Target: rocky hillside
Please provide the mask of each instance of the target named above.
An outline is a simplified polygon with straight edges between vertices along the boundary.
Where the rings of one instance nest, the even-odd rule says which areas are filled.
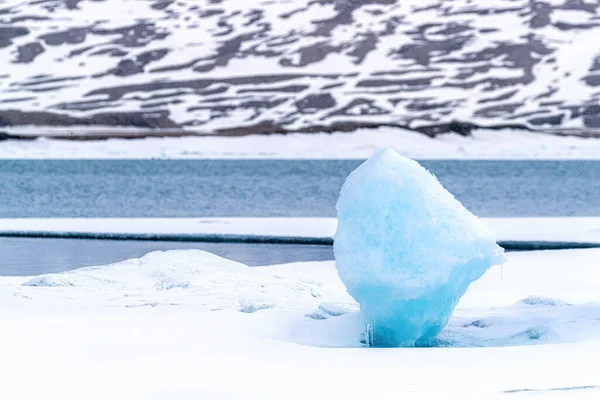
[[[600,0],[565,0],[49,0],[5,0],[0,3],[0,126],[40,125],[45,126],[130,126],[170,129],[191,129],[209,133],[221,130],[235,132],[312,129],[384,124],[413,127],[444,126],[454,120],[482,125],[521,125],[536,128],[600,128]]]

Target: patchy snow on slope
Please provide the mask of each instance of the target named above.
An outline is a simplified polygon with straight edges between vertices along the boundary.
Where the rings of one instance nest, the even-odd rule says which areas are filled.
[[[588,361],[600,357],[600,250],[510,253],[507,265],[495,267],[470,287],[438,341],[441,348],[415,349],[367,349],[361,343],[363,326],[354,301],[346,292],[332,262],[308,263],[252,268],[200,251],[156,252],[141,258],[104,266],[86,268],[64,273],[20,278],[0,277],[0,315],[2,319],[0,373],[3,378],[0,393],[10,399],[40,398],[59,391],[63,399],[139,398],[150,399],[195,398],[212,399],[248,399],[364,398],[379,393],[415,399],[438,397],[463,399],[560,398],[596,398],[600,393],[600,378]]]
[[[494,131],[485,130],[475,131],[470,138],[455,134],[444,134],[433,139],[422,134],[398,129],[381,128],[374,130],[362,129],[352,133],[315,134],[259,135],[239,137],[210,137],[154,138],[132,140],[114,139],[93,142],[43,139],[28,141],[12,140],[0,141],[0,159],[366,159],[382,148],[391,148],[400,154],[416,159],[600,159],[600,139],[558,136],[547,134],[508,130]]]
[[[600,63],[595,38],[599,36],[598,3],[579,0],[553,0],[544,2],[493,0],[478,2],[467,0],[318,0],[229,1],[215,0],[5,0],[0,7],[0,125],[103,125],[165,128],[186,127],[204,131],[272,124],[290,129],[352,121],[417,126],[441,124],[459,120],[488,124],[515,123],[539,127],[600,127],[598,95]]]

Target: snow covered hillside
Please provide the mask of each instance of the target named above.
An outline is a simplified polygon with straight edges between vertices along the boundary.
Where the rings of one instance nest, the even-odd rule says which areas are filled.
[[[532,127],[593,128],[600,127],[600,49],[596,43],[600,33],[599,2],[582,0],[486,0],[270,0],[3,0],[0,4],[0,126],[37,125],[72,126],[77,125],[130,126],[170,129],[194,129],[210,133],[223,129],[233,133],[262,133],[279,130],[332,129],[358,125],[389,124],[414,127],[437,126],[443,132],[451,121],[465,121],[482,125],[519,124]]]

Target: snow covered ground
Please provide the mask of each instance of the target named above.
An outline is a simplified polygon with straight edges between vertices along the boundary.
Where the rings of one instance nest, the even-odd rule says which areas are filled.
[[[19,278],[0,277],[0,377],[0,397],[10,399],[52,398],[71,399],[318,399],[363,398],[554,399],[596,399],[600,397],[600,377],[592,362],[600,357],[600,249],[541,252],[511,253],[505,266],[493,268],[469,289],[439,341],[445,348],[409,349],[368,349],[361,346],[362,325],[355,302],[346,293],[332,262],[310,263],[252,268],[199,251],[154,252],[144,257],[106,266],[87,268],[54,275]]]
[[[417,159],[600,159],[600,139],[590,139],[575,137],[564,137],[547,134],[508,130],[494,131],[483,130],[474,132],[473,137],[466,137],[455,134],[442,135],[434,139],[419,133],[403,130],[382,128],[375,130],[359,130],[353,133],[268,135],[236,137],[154,138],[135,140],[113,139],[92,142],[64,141],[45,139],[30,141],[0,141],[0,159],[196,159],[258,159],[271,158],[294,159],[362,159],[370,157],[379,149],[389,147],[406,156]]]
[[[32,218],[10,219],[0,219],[0,233],[52,233],[56,234],[95,233],[102,235],[151,235],[200,237],[211,235],[276,238],[313,238],[324,239],[331,238],[336,230],[337,222],[336,218],[139,218],[71,218]],[[496,238],[501,241],[534,241],[584,243],[600,243],[600,217],[566,217],[548,218],[481,218],[494,233]]]

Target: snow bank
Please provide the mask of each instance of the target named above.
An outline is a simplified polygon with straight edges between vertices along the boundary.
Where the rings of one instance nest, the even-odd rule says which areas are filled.
[[[12,233],[25,235],[29,233],[46,234],[86,234],[90,233],[109,236],[130,235],[198,238],[209,236],[235,237],[289,238],[330,240],[335,232],[338,221],[334,218],[137,218],[31,218],[11,219],[0,219],[0,234]],[[566,217],[550,218],[540,217],[538,218],[481,218],[499,241],[524,241],[580,243],[600,243],[600,217]]]
[[[104,141],[64,141],[45,139],[30,141],[0,141],[0,159],[366,159],[380,149],[388,147],[405,156],[416,159],[600,159],[600,139],[590,139],[574,137],[565,137],[521,131],[506,130],[494,131],[483,130],[474,132],[473,137],[466,137],[455,134],[446,134],[434,139],[419,133],[403,130],[382,128],[374,130],[362,129],[352,133],[267,135],[259,135],[239,137],[155,138],[136,140],[111,139]]]

